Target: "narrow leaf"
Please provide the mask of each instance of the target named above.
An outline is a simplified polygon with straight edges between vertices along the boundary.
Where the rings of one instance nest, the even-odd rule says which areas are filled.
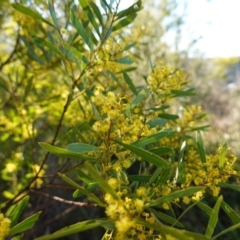
[[[95,146],[87,144],[81,143],[72,143],[68,145],[67,146],[66,148],[70,151],[80,153],[85,153],[92,152],[101,151],[101,149]]]
[[[86,190],[90,192],[91,192],[97,188],[98,188],[98,184],[96,183],[91,183],[86,186],[85,187]],[[74,190],[73,197],[75,198],[86,195],[79,189],[78,188],[75,192]]]
[[[151,163],[159,167],[168,168],[169,168],[169,163],[162,158],[158,156],[153,153],[137,147],[132,145],[125,144],[118,141],[115,141],[119,144],[123,146],[127,149],[134,153],[138,156],[142,158],[142,159]]]
[[[133,22],[133,21],[136,17],[138,15],[134,13],[125,18],[121,20],[115,25],[113,26],[112,30],[113,32],[122,28],[128,25]]]
[[[171,120],[175,120],[179,118],[179,116],[177,115],[171,114],[161,113],[163,114],[159,114],[158,117],[165,119]]]
[[[213,209],[211,208],[207,205],[199,201],[199,202],[196,203],[197,206],[204,212],[209,216],[211,216],[212,212]]]
[[[105,204],[97,197],[86,189],[75,182],[69,178],[65,175],[60,173],[57,174],[66,182],[70,185],[77,189],[81,192],[88,197],[89,200],[94,202],[98,204],[100,206],[105,207]]]
[[[218,234],[211,238],[211,240],[219,239],[220,236],[232,231],[236,229],[240,228],[240,223],[238,223],[226,229]]]
[[[149,181],[151,177],[152,176],[146,175],[129,175],[128,178],[130,181],[145,182],[143,183],[149,182]]]
[[[143,1],[139,0],[137,2],[132,5],[128,8],[123,10],[118,13],[117,14],[117,19],[121,19],[122,18],[130,15],[137,12],[138,10],[139,12],[142,8],[142,2]]]
[[[93,42],[92,44],[91,39],[87,34],[83,26],[76,15],[75,14],[73,10],[71,10],[71,14],[70,15],[73,26],[75,27],[78,33],[82,38],[83,40],[87,45],[92,52],[94,50],[93,46]]]
[[[53,27],[55,26],[43,18],[40,14],[27,7],[25,7],[19,4],[12,4],[12,7],[16,10],[22,13],[35,19],[41,20],[42,21]]]
[[[222,188],[226,188],[235,190],[236,191],[240,191],[240,185],[231,184],[223,183],[219,183],[218,186]]]
[[[122,57],[124,58],[120,58],[115,61],[116,62],[123,64],[132,64],[133,62],[133,60],[131,58],[127,57]]]
[[[53,4],[52,6],[52,1],[50,0],[48,1],[48,5],[51,17],[56,28],[59,29],[59,25],[58,22],[54,8]]]
[[[139,224],[145,226],[146,228],[155,229],[161,232],[161,235],[164,235],[165,239],[190,240],[209,240],[209,238],[208,238],[203,235],[192,232],[176,229],[178,228],[173,227],[158,223],[149,223],[149,222],[138,219],[134,220]]]
[[[206,163],[206,156],[204,147],[202,137],[200,132],[197,132],[197,141],[196,139],[197,143],[197,146],[198,152],[200,156],[200,158],[202,162],[202,163]]]
[[[149,93],[150,92],[149,88],[142,90],[134,100],[128,105],[124,111],[127,112],[132,109],[136,107],[145,97],[146,99],[146,97]]]
[[[61,56],[63,56],[63,54],[59,51],[57,47],[51,43],[42,38],[35,36],[33,36],[33,39],[36,44],[44,47],[48,47],[49,49],[50,50]]]
[[[133,83],[131,78],[130,78],[126,72],[123,72],[123,76],[125,81],[129,87],[135,95],[138,95],[138,92],[135,87]]]
[[[91,8],[95,14],[99,21],[102,26],[103,26],[103,22],[102,15],[98,7],[95,3],[91,1],[89,4],[91,7]]]
[[[167,131],[161,131],[159,132],[154,134],[141,139],[138,141],[133,143],[132,145],[139,147],[143,147],[149,144],[156,142],[165,137],[172,135],[173,132]],[[149,150],[152,152],[154,151]]]
[[[89,220],[73,224],[69,226],[63,228],[59,230],[52,234],[51,234],[36,238],[35,240],[49,240],[61,238],[72,234],[88,230],[101,226],[110,222],[109,220],[102,220],[98,219],[100,220]]]
[[[23,232],[27,230],[32,228],[33,227],[35,223],[38,219],[41,213],[42,212],[38,212],[33,215],[27,218],[18,224],[14,226],[14,227],[10,229],[9,235],[11,235]]]
[[[191,187],[187,189],[185,189],[171,193],[156,200],[147,204],[149,207],[161,205],[162,203],[171,201],[177,198],[181,198],[186,196],[193,195],[193,194],[203,190],[206,188],[204,187]]]
[[[218,221],[218,217],[219,211],[221,204],[222,200],[223,202],[223,198],[224,197],[220,196],[217,201],[214,207],[210,216],[210,217],[206,231],[205,236],[209,238],[211,238],[213,234],[215,228]]]
[[[29,200],[29,196],[25,196],[17,205],[13,211],[10,218],[11,220],[11,227],[13,227],[17,222],[22,212],[27,205]]]
[[[118,196],[114,189],[111,188],[111,187],[106,181],[93,166],[93,165],[88,162],[85,162],[85,165],[91,176],[99,185],[99,187],[101,187],[105,192],[110,194],[116,199],[118,199]]]
[[[39,145],[44,149],[53,154],[63,157],[73,158],[77,159],[88,160],[98,160],[96,159],[86,155],[70,151],[69,150],[57,147],[51,145],[46,143],[40,142]]]
[[[159,211],[155,211],[157,210],[151,208],[147,208],[147,210],[160,220],[165,223],[170,224],[168,225],[173,225],[179,228],[183,228],[183,225],[176,219],[170,216]]]

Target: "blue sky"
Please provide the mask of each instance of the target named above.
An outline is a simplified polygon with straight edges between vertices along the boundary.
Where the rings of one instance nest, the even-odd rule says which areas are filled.
[[[189,42],[189,38],[197,38],[201,36],[201,39],[197,42],[195,47],[207,57],[221,57],[240,56],[240,0],[187,0],[188,4],[187,9],[186,25],[185,28],[187,33],[185,40],[183,37],[181,45],[184,49]],[[121,1],[122,6],[129,6],[134,1],[125,0]]]

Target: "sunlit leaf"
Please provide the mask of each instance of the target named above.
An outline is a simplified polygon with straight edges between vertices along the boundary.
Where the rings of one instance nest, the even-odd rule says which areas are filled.
[[[217,201],[214,207],[210,216],[210,217],[207,227],[205,235],[206,237],[211,238],[212,236],[218,221],[218,217],[219,211],[221,204],[222,200],[223,202],[223,198],[224,197],[220,196]]]
[[[27,230],[32,228],[33,227],[35,223],[38,219],[41,213],[41,212],[42,211],[38,212],[31,216],[27,218],[10,229],[9,235],[11,235],[23,232]]]
[[[158,206],[164,203],[165,202],[169,202],[177,198],[181,198],[187,196],[192,195],[196,193],[205,189],[205,187],[189,187],[189,188],[177,191],[169,194],[165,196],[161,197],[158,199],[147,204],[149,207],[156,206]]]
[[[22,13],[35,19],[41,20],[41,21],[46,23],[51,26],[53,27],[55,26],[43,18],[40,14],[27,7],[25,7],[19,4],[12,4],[12,7],[16,10]]]
[[[110,185],[107,182],[94,167],[93,165],[88,162],[85,162],[85,165],[89,173],[94,180],[98,183],[100,188],[101,188],[106,192],[110,194],[116,199],[118,199],[118,196],[114,189],[112,189]]]
[[[130,78],[126,72],[123,72],[123,76],[125,81],[128,85],[132,92],[136,95],[138,95],[138,92],[136,88],[133,83],[132,79]]]
[[[117,30],[119,30],[124,27],[128,25],[133,22],[133,21],[136,17],[138,15],[134,13],[117,22],[117,24],[113,26],[112,30],[113,32]]]
[[[63,228],[59,230],[52,234],[47,235],[40,237],[34,239],[36,240],[49,240],[61,238],[72,234],[77,233],[95,228],[101,226],[110,222],[109,220],[101,219],[97,220],[93,219],[95,220],[89,220],[73,224],[69,226]]]
[[[155,165],[156,166],[165,168],[169,168],[169,163],[162,158],[158,156],[153,153],[135,146],[122,143],[118,141],[116,141],[117,143],[121,145],[125,148],[136,154],[136,155],[140,157],[144,160],[149,162]]]
[[[87,155],[82,154],[70,151],[69,150],[57,147],[51,145],[46,143],[41,143],[40,141],[39,145],[44,149],[53,154],[63,157],[73,158],[77,159],[88,160],[98,160],[94,158]]]
[[[174,227],[173,227],[158,223],[149,223],[149,222],[138,219],[134,220],[139,224],[145,226],[146,228],[155,229],[161,232],[161,235],[163,235],[163,239],[168,239],[195,240],[209,240],[209,238],[208,238],[203,235],[196,233],[191,232],[184,230],[180,230]]]
[[[202,163],[206,163],[206,158],[205,149],[203,143],[202,137],[200,132],[197,132],[197,141],[196,139],[197,143],[197,146],[198,152],[200,156],[200,158],[202,162]]]
[[[33,39],[36,44],[44,47],[47,47],[52,51],[57,54],[61,56],[63,56],[63,55],[58,49],[56,46],[44,39],[36,36],[33,36]]]
[[[143,101],[149,93],[150,92],[149,88],[143,90],[138,94],[139,95],[135,97],[137,98],[133,98],[135,99],[126,107],[125,112],[127,112],[136,107],[139,103]]]
[[[105,207],[105,204],[96,196],[86,189],[75,182],[71,179],[66,176],[66,175],[59,173],[57,174],[66,182],[70,185],[77,189],[82,193],[87,196],[89,200],[94,202],[98,204],[100,206]]]
[[[88,36],[86,31],[82,24],[79,20],[77,16],[75,14],[73,10],[71,10],[71,15],[70,13],[71,21],[73,25],[76,29],[79,35],[81,36],[83,40],[87,45],[92,52],[94,50],[93,45],[93,44],[90,37]]]
[[[101,151],[101,149],[95,146],[87,144],[81,143],[72,143],[68,145],[67,146],[66,148],[70,151],[79,153],[83,153],[92,152]]]
[[[27,205],[29,200],[29,196],[25,196],[17,205],[13,211],[10,217],[11,221],[11,227],[13,227],[17,222],[20,216],[24,209]]]

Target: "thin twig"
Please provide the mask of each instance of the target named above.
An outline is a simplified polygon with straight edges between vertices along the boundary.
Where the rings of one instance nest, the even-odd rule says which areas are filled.
[[[85,202],[78,202],[67,200],[64,199],[56,196],[52,196],[46,193],[40,192],[41,191],[36,191],[32,189],[31,189],[28,191],[38,194],[43,195],[48,198],[52,199],[56,201],[63,202],[61,203],[72,205],[81,207],[85,206],[90,207],[98,207],[98,205],[93,203]]]

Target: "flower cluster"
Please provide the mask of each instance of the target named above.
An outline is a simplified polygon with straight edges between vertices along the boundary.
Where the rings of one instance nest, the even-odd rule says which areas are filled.
[[[128,116],[124,114],[124,110],[129,102],[129,96],[125,95],[117,95],[113,92],[109,92],[105,95],[102,88],[100,86],[95,92],[95,96],[91,99],[98,109],[99,113],[99,119],[94,123],[93,128],[98,135],[102,142],[100,146],[103,150],[103,154],[100,158],[104,159],[105,165],[106,168],[110,167],[119,173],[124,167],[126,169],[130,167],[132,163],[136,160],[135,156],[131,154],[128,150],[124,151],[120,151],[119,147],[114,140],[118,140],[124,143],[129,144],[135,142],[144,137],[155,133],[158,130],[155,128],[150,128],[150,126],[144,122],[144,117],[140,115],[136,114],[131,114]],[[113,155],[116,161],[112,161]]]
[[[1,212],[0,214],[0,240],[4,240],[6,236],[8,236],[10,229],[10,223],[11,223],[10,219],[4,217],[4,216]]]
[[[170,100],[172,90],[178,90],[183,88],[183,87],[186,83],[186,75],[184,71],[180,70],[175,70],[175,71],[169,67],[162,64],[158,64],[160,65],[154,68],[152,73],[148,76],[148,80],[149,86],[152,92],[158,95],[159,96],[162,103]]]
[[[199,155],[196,150],[192,149],[188,152],[185,158],[186,164],[186,169],[187,175],[186,173],[185,182],[180,186],[185,189],[191,185],[201,186],[205,186],[209,188],[212,192],[213,196],[218,196],[220,191],[220,187],[216,185],[222,182],[227,182],[230,177],[236,173],[234,168],[234,164],[237,159],[235,155],[233,155],[230,148],[227,151],[225,157],[225,164],[221,169],[219,165],[221,151],[220,147],[215,155],[206,155],[206,163],[202,163],[200,159]],[[197,196],[195,200],[200,200],[201,194]]]

